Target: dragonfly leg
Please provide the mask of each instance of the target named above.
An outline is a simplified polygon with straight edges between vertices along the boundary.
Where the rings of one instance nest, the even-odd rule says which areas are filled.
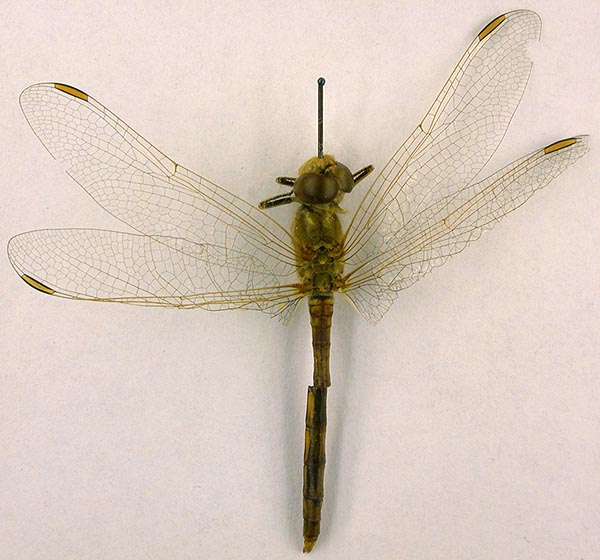
[[[278,206],[289,204],[293,202],[292,197],[292,192],[286,194],[274,196],[259,203],[258,207],[261,209],[265,209],[272,208]]]
[[[368,165],[353,174],[354,185],[358,184],[358,183],[373,171],[374,169],[373,165]]]
[[[281,177],[276,177],[275,182],[281,185],[286,186],[293,187],[296,180],[296,178],[292,177],[283,176]]]

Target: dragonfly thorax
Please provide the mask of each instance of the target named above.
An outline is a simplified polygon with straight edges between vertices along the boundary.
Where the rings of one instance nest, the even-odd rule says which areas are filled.
[[[305,204],[320,204],[339,203],[345,194],[351,191],[354,186],[353,175],[346,166],[336,161],[332,155],[325,155],[321,158],[315,157],[311,158],[299,168],[298,177],[294,182],[293,191],[296,200]]]

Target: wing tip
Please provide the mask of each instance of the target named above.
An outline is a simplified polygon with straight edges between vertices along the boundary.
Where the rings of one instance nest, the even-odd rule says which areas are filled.
[[[45,294],[52,295],[56,293],[56,291],[41,282],[30,276],[24,273],[23,272],[20,276],[22,280],[26,282],[29,286]]]
[[[576,144],[582,144],[586,148],[588,148],[588,143],[589,135],[579,135],[581,136],[576,136],[562,139],[551,144],[543,148],[544,154],[548,154],[567,148]]]
[[[507,14],[502,14],[494,19],[490,22],[482,29],[478,35],[479,40],[481,41],[491,34],[495,29],[507,19]]]
[[[84,92],[72,86],[66,84],[58,83],[52,83],[54,88],[67,94],[80,99],[84,101],[88,101],[89,96]]]
[[[541,28],[541,19],[538,13],[531,10],[524,10],[516,10],[499,15],[487,24],[480,32],[477,37],[478,37],[479,41],[482,41],[491,34],[502,24],[508,19],[510,19],[521,16],[522,17],[533,17],[536,21],[535,25],[538,29],[537,34],[539,40],[539,31]]]

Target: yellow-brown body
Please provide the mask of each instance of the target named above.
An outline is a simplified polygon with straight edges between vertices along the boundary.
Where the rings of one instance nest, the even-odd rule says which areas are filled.
[[[330,155],[320,155],[310,159],[300,167],[297,178],[281,177],[275,179],[279,184],[292,187],[292,191],[286,194],[274,196],[261,202],[258,207],[265,209],[295,202],[300,204],[296,211],[291,229],[292,239],[295,251],[297,270],[300,282],[299,291],[308,298],[314,360],[313,385],[308,387],[306,418],[303,483],[304,552],[310,552],[319,536],[324,483],[326,427],[326,410],[327,388],[331,385],[329,365],[331,324],[333,311],[333,292],[344,290],[344,235],[338,215],[342,211],[339,205],[345,194],[351,192],[355,185],[372,171],[373,166],[367,166],[353,174],[346,166],[338,162]]]
[[[331,322],[333,311],[333,292],[341,287],[343,268],[343,232],[338,216],[340,209],[338,203],[344,194],[340,191],[330,203],[302,203],[296,212],[292,226],[292,235],[296,253],[299,278],[304,292],[308,295],[314,362],[313,385],[308,387],[306,419],[303,483],[304,552],[310,552],[319,535],[324,482],[326,426],[326,406],[327,388],[331,384],[329,367]],[[314,164],[330,169],[337,164],[330,155],[320,159],[310,160],[300,169],[306,173],[306,167],[311,165],[309,173],[323,173],[322,169],[314,168]]]

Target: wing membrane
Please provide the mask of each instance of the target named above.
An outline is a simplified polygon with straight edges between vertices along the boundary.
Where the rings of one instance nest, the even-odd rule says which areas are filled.
[[[474,184],[474,179],[493,154],[502,140],[527,85],[532,65],[527,49],[531,42],[539,39],[541,28],[540,17],[532,11],[518,10],[500,16],[485,26],[469,46],[424,118],[387,164],[364,195],[345,234],[346,293],[365,317],[372,322],[379,321],[399,292],[463,248],[504,215],[513,210],[587,151],[587,138],[578,137],[565,145],[556,143],[551,151],[540,150],[515,162],[480,182]]]
[[[200,307],[212,310],[239,308],[258,310],[274,315],[283,315],[292,310],[301,296],[296,285],[278,285],[279,278],[251,256],[212,245],[200,245],[178,238],[153,237],[112,231],[85,229],[34,230],[14,237],[9,244],[9,256],[14,267],[23,279],[33,287],[48,294],[71,299],[114,302],[140,305],[191,308]]]
[[[539,39],[541,27],[539,16],[532,11],[520,10],[500,16],[482,30],[465,52],[425,117],[380,173],[364,196],[346,232],[347,263],[357,265],[377,251],[383,231],[398,231],[423,209],[469,184],[495,151],[502,139],[527,85],[532,63],[527,54],[527,46],[531,41]]]
[[[63,84],[39,84],[24,90],[20,102],[30,125],[52,155],[67,164],[67,172],[106,210],[144,235],[92,230],[49,230],[32,232],[14,237],[9,246],[10,260],[26,282],[44,292],[68,298],[139,304],[216,309],[249,308],[287,316],[303,294],[295,279],[296,258],[289,233],[270,217],[228,191],[175,163],[86,93]],[[346,272],[344,290],[367,320],[378,321],[399,292],[467,245],[500,218],[515,209],[587,151],[587,136],[568,138],[518,160],[480,182],[473,181],[499,145],[525,90],[532,64],[527,52],[528,43],[539,38],[541,25],[536,13],[520,9],[497,17],[481,31],[468,48],[422,121],[383,169],[361,201],[344,235]]]
[[[143,234],[184,239],[191,242],[214,245],[240,251],[251,251],[253,256],[282,276],[294,274],[294,255],[288,232],[270,217],[242,199],[171,160],[92,97],[70,86],[51,83],[32,85],[22,93],[20,100],[23,111],[34,132],[53,156],[66,164],[68,173],[106,210],[120,220]]]
[[[459,252],[503,217],[520,206],[538,190],[545,186],[588,151],[588,136],[581,136],[560,141],[530,154],[514,162],[480,182],[467,187],[457,193],[448,195],[422,211],[405,224],[402,230],[388,233],[382,240],[383,249],[347,275],[347,294],[362,314],[372,322],[378,321],[394,300],[398,291],[408,287],[436,266],[443,264],[451,255]]]
[[[136,304],[221,309],[237,307],[261,310],[271,314],[283,314],[294,306],[299,294],[295,286],[295,259],[289,234],[275,220],[235,195],[176,163],[147,141],[96,100],[76,88],[56,83],[32,85],[21,94],[20,103],[29,124],[52,156],[66,164],[68,174],[80,184],[96,202],[118,219],[140,232],[143,236],[96,230],[48,230],[32,232],[14,237],[9,246],[9,256],[14,266],[29,284],[47,293],[68,298]]]

